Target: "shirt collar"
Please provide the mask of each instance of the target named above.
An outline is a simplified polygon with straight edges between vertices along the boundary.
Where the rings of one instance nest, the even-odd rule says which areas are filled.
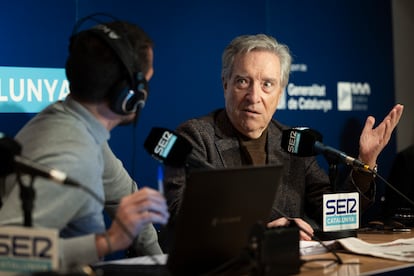
[[[82,121],[86,126],[91,134],[94,137],[98,144],[101,144],[106,141],[110,139],[110,133],[95,116],[82,105],[78,102],[68,95],[63,102],[64,108],[75,117]]]

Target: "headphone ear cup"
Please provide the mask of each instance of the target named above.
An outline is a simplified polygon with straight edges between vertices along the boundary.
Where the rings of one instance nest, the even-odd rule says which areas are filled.
[[[148,84],[145,78],[142,73],[136,73],[134,75],[136,86],[132,89],[126,80],[121,81],[115,84],[110,94],[113,95],[110,99],[110,107],[112,111],[118,114],[124,115],[136,112],[137,108],[142,109],[145,105],[146,100],[148,95]]]
[[[112,111],[116,113],[121,115],[125,115],[134,112],[133,108],[134,106],[130,107],[131,105],[127,103],[131,101],[135,98],[135,92],[127,85],[127,81],[123,80],[115,84],[113,88],[112,89],[111,95],[114,95],[109,99],[110,103],[110,107]]]

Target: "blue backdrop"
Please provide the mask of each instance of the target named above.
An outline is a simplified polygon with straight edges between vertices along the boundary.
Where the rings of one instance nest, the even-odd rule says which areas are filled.
[[[270,0],[244,1],[240,0],[210,1],[182,0],[178,1],[78,0],[56,1],[52,0],[32,1],[4,1],[0,10],[1,35],[0,52],[0,131],[13,136],[35,112],[27,113],[22,105],[31,105],[27,100],[30,86],[45,97],[40,101],[47,105],[46,92],[65,92],[64,76],[53,85],[54,76],[48,81],[36,82],[35,76],[36,68],[52,68],[60,74],[66,60],[69,37],[77,19],[94,12],[105,12],[140,25],[150,34],[155,43],[155,74],[150,83],[150,94],[137,126],[119,127],[113,131],[110,143],[116,153],[141,185],[156,187],[157,162],[146,153],[142,145],[151,128],[157,126],[173,129],[180,123],[190,118],[204,114],[224,104],[220,77],[222,49],[237,35],[245,34],[266,33],[272,35],[290,47],[294,60],[290,82],[275,117],[282,122],[291,125],[309,126],[320,131],[324,137],[324,143],[340,149],[353,156],[357,155],[359,134],[368,115],[374,115],[379,123],[394,104],[393,64],[391,6],[390,0],[286,1]],[[396,148],[394,136],[380,157],[379,166],[381,175],[387,176]],[[29,72],[14,77],[4,73],[15,67],[19,69],[32,68]],[[20,89],[21,102],[12,97],[10,79],[14,79],[14,89]],[[383,191],[383,184],[378,182],[379,196]],[[326,161],[320,156],[320,164],[327,168]]]

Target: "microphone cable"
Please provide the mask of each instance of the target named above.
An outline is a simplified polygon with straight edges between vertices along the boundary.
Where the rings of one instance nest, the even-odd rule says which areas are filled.
[[[131,161],[131,178],[134,179],[135,179],[136,162],[137,154],[136,155],[137,147],[137,129],[136,120],[134,120],[134,122],[132,126],[132,142]]]
[[[334,262],[328,265],[327,267],[329,267],[334,264],[336,263],[340,265],[358,265],[361,263],[357,262],[348,262],[346,263],[342,260],[333,247],[329,247],[321,240],[316,236],[314,236],[305,229],[296,223],[294,218],[288,216],[278,208],[274,207],[277,212],[278,212],[289,221],[293,221],[299,229],[299,230],[304,232],[307,235],[312,238],[325,248],[328,252],[332,254],[335,258]],[[319,259],[303,260],[302,261],[302,265],[308,262],[323,261],[332,261],[332,259],[317,258]]]
[[[137,147],[137,127],[140,114],[143,108],[144,104],[138,104],[135,113],[135,117],[134,117],[131,125],[132,131],[132,142],[131,161],[131,169],[130,167],[131,173],[131,178],[135,180],[136,163],[137,153],[136,155]]]
[[[409,198],[400,191],[389,182],[383,177],[374,170],[370,168],[366,169],[375,176],[373,177],[377,177],[380,179],[389,187],[395,192],[403,198],[413,206],[414,206],[414,201]]]

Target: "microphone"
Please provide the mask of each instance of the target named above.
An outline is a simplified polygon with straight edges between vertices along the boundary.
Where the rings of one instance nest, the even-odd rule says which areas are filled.
[[[28,174],[34,176],[40,176],[53,181],[59,184],[74,186],[76,187],[81,185],[77,181],[72,179],[67,176],[67,174],[62,171],[53,168],[49,168],[36,163],[28,159],[21,156],[14,156],[14,162],[15,170],[22,173]]]
[[[323,144],[318,141],[316,141],[314,146],[315,150],[319,153],[321,153],[327,157],[336,160],[338,160],[348,165],[359,168],[369,171],[369,166],[365,164],[361,161],[357,159],[347,155],[345,153],[331,147]]]
[[[214,166],[206,162],[201,161],[193,158],[189,156],[193,148],[190,142],[182,136],[173,131],[169,130],[165,128],[157,127],[153,127],[150,132],[144,143],[144,146],[148,153],[155,159],[166,165],[174,167],[178,167],[189,166],[193,168],[214,168]]]
[[[286,151],[294,155],[299,156],[305,157],[312,156],[319,154],[323,154],[327,158],[331,160],[335,160],[349,165],[369,171],[371,171],[368,165],[365,164],[361,161],[346,154],[345,153],[334,148],[323,144],[322,141],[322,135],[318,131],[305,127],[297,127],[282,131],[281,147]]]
[[[51,180],[57,183],[62,184],[73,186],[81,186],[78,182],[68,177],[67,174],[59,170],[40,165],[20,155],[22,147],[18,142],[11,138],[0,135],[0,176],[5,176],[14,172],[17,172],[27,174],[34,176],[40,176]]]

